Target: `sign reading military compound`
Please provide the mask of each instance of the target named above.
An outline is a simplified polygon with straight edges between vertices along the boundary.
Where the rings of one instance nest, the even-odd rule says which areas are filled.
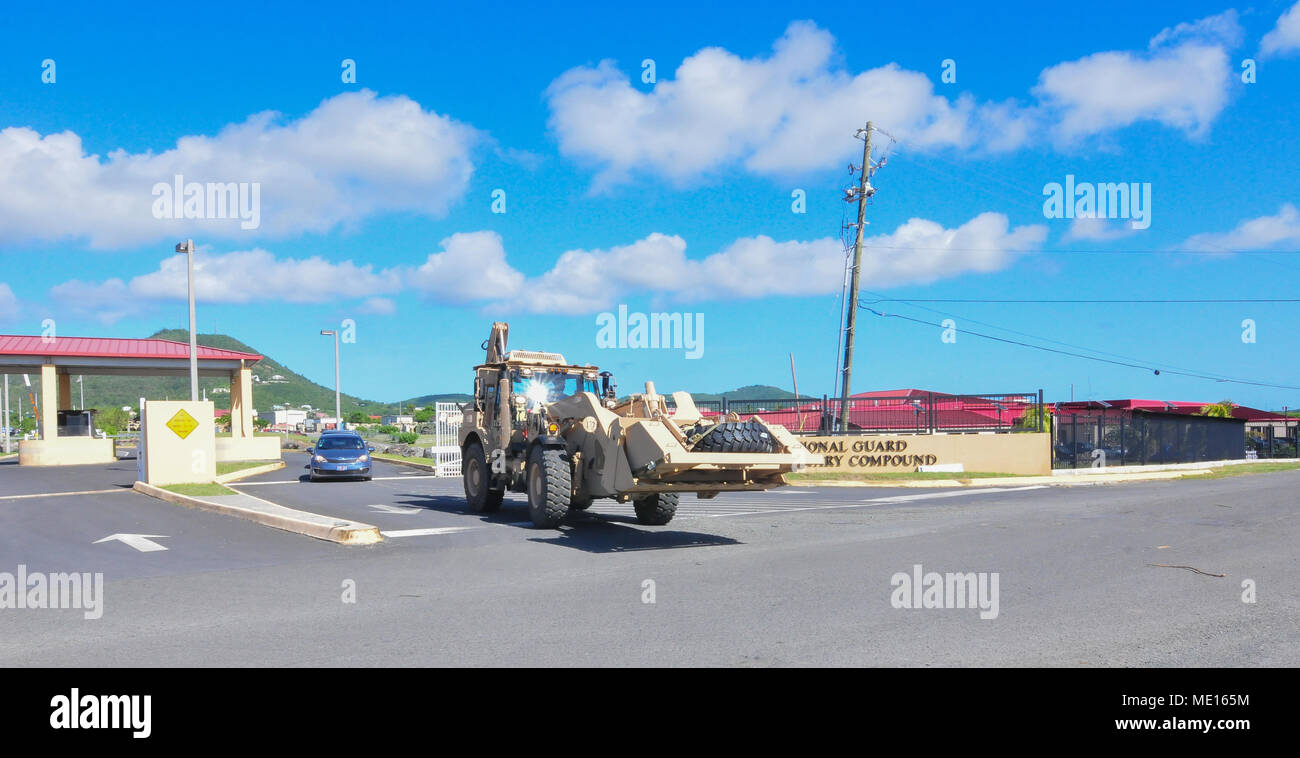
[[[893,471],[898,472],[916,471],[920,467],[941,464],[960,464],[965,472],[979,472],[1017,474],[1051,474],[1051,463],[1049,435],[1038,433],[995,433],[949,434],[928,434],[814,436],[800,437],[800,441],[810,453],[823,456],[825,463],[819,466],[809,466],[810,470],[849,472]]]

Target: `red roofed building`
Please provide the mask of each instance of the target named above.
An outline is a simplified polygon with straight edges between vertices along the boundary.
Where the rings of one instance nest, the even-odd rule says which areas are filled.
[[[56,465],[115,461],[114,440],[72,433],[71,427],[60,428],[60,411],[72,410],[71,377],[75,375],[156,376],[188,376],[190,367],[190,344],[171,340],[21,335],[0,335],[0,373],[38,375],[39,438],[20,442],[20,463],[27,465]],[[262,355],[199,345],[195,351],[198,374],[210,377],[230,377],[231,436],[218,439],[216,450],[217,461],[279,458],[278,441],[253,437],[253,423],[251,366],[262,360]],[[90,425],[76,427],[91,430]]]

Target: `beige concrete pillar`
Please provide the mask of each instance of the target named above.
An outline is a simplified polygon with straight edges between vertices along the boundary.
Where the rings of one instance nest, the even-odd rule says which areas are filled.
[[[58,405],[56,410],[67,410],[72,408],[71,376],[67,373],[58,375]]]
[[[40,410],[41,440],[52,440],[57,438],[57,404],[59,397],[59,384],[55,364],[43,364],[41,368],[41,389]]]
[[[231,406],[230,412],[232,438],[251,438],[253,434],[251,369],[244,366],[231,374],[230,390]]]

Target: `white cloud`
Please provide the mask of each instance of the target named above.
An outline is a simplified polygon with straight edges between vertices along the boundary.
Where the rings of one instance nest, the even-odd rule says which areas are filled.
[[[1200,137],[1227,104],[1231,72],[1227,50],[1239,44],[1243,34],[1235,10],[1164,29],[1151,40],[1148,51],[1106,51],[1044,69],[1031,92],[1039,101],[1025,105],[1012,101],[981,103],[967,93],[950,98],[937,94],[930,76],[891,64],[855,73],[837,64],[834,37],[811,22],[792,22],[769,55],[745,59],[719,47],[704,48],[684,59],[671,77],[661,77],[651,90],[633,81],[609,60],[569,70],[554,80],[546,92],[552,129],[564,154],[597,167],[596,188],[628,180],[638,173],[654,174],[682,183],[737,165],[761,175],[782,175],[838,167],[860,158],[850,134],[869,118],[913,148],[993,152],[1016,150],[1049,135],[1063,144],[1149,120]]]
[[[400,273],[394,270],[375,271],[371,265],[359,266],[350,261],[334,263],[317,256],[301,259],[279,259],[262,248],[214,255],[202,249],[195,253],[195,299],[201,302],[242,304],[259,301],[300,304],[323,302],[334,299],[349,299],[399,291],[401,287]],[[51,288],[50,295],[55,303],[77,315],[93,317],[106,324],[143,313],[160,301],[185,300],[188,295],[186,255],[174,255],[163,260],[156,271],[134,277],[128,281],[116,278],[97,283],[72,280]]]
[[[182,136],[173,148],[160,153],[111,151],[106,158],[85,153],[80,136],[70,131],[45,136],[25,126],[0,130],[0,182],[11,190],[0,195],[0,241],[86,239],[94,247],[111,248],[188,236],[289,235],[304,232],[324,232],[380,212],[399,211],[441,214],[464,193],[473,168],[470,152],[482,136],[470,127],[427,110],[406,96],[378,97],[371,91],[335,95],[302,118],[287,121],[275,112],[258,113],[211,136]],[[179,220],[153,218],[154,184],[171,182],[178,173],[188,182],[260,182],[261,227],[255,231],[243,231],[237,219]]]
[[[1260,57],[1272,57],[1292,54],[1300,51],[1300,2],[1297,2],[1280,16],[1275,27],[1262,38],[1260,48]]]
[[[1138,231],[1132,227],[1131,223],[1099,218],[1076,217],[1064,237],[1063,241],[1110,241],[1123,238],[1134,234]]]
[[[564,154],[602,166],[598,184],[622,181],[639,169],[683,181],[737,162],[759,174],[783,174],[838,165],[853,154],[852,132],[869,118],[914,146],[971,146],[996,137],[1001,149],[1013,148],[1028,132],[1025,114],[1010,105],[979,105],[968,95],[952,100],[935,94],[929,77],[891,64],[855,74],[834,65],[834,40],[830,34],[809,22],[794,22],[774,45],[769,57],[741,58],[721,48],[705,48],[683,60],[672,79],[662,78],[650,92],[639,89],[608,60],[568,71],[553,81],[546,94],[551,111],[550,124]]]
[[[458,233],[442,240],[440,252],[429,255],[425,263],[413,269],[403,277],[413,288],[428,296],[452,302],[462,302],[511,296],[515,294],[523,282],[524,276],[507,263],[505,250],[500,237],[496,232],[481,231],[466,233]]]
[[[1149,43],[1150,49],[1155,49],[1168,43],[1183,40],[1190,40],[1215,43],[1221,43],[1230,48],[1240,46],[1244,36],[1244,31],[1239,22],[1239,15],[1236,10],[1230,9],[1222,13],[1192,22],[1184,22],[1162,30]]]
[[[1051,132],[1063,143],[1151,120],[1195,137],[1203,135],[1227,104],[1232,72],[1227,48],[1239,43],[1242,32],[1233,11],[1163,30],[1151,40],[1148,53],[1113,51],[1096,53],[1074,61],[1060,63],[1043,71],[1034,90],[1054,124]]]
[[[630,244],[602,250],[575,249],[562,253],[548,271],[530,281],[510,264],[499,234],[489,231],[452,234],[421,266],[400,266],[379,270],[347,261],[336,263],[319,258],[279,259],[262,249],[215,255],[201,249],[195,256],[196,296],[200,302],[241,304],[262,301],[306,303],[362,299],[361,312],[391,315],[396,305],[388,295],[410,290],[444,302],[490,304],[493,309],[566,314],[595,313],[628,296],[655,295],[689,301],[819,295],[840,291],[846,255],[839,240],[777,241],[764,235],[737,239],[723,250],[700,259],[687,258],[684,238],[657,232]],[[915,217],[891,233],[867,238],[862,278],[865,287],[888,287],[1001,269],[1013,260],[1018,250],[1039,244],[1047,237],[1045,225],[1010,228],[1006,215],[986,212],[953,229]],[[165,258],[157,270],[126,280],[113,278],[99,283],[72,280],[51,288],[51,300],[73,313],[109,323],[144,312],[160,301],[183,301],[187,296],[185,255]]]
[[[16,320],[20,311],[18,301],[8,283],[0,282],[0,323],[4,323]]]
[[[364,313],[375,315],[392,315],[396,313],[396,302],[390,298],[380,297],[373,297],[367,299],[359,306],[359,310]]]
[[[605,250],[574,250],[563,253],[552,268],[525,288],[545,295],[528,299],[521,307],[536,312],[579,314],[603,310],[631,295],[656,294],[685,300],[736,299],[832,294],[841,291],[846,256],[841,241],[829,237],[810,241],[778,241],[766,236],[740,238],[723,250],[698,260],[686,258],[686,242],[679,236],[653,234],[634,243]],[[892,233],[866,239],[861,283],[868,288],[885,288],[904,284],[928,282],[974,272],[989,272],[1008,266],[1019,249],[1039,244],[1046,238],[1046,226],[1038,225],[1011,229],[1003,214],[985,213],[952,230],[925,219],[913,218]]]
[[[1259,217],[1242,222],[1229,232],[1201,234],[1189,238],[1180,247],[1184,249],[1229,252],[1240,250],[1253,250],[1266,249],[1279,244],[1300,244],[1300,212],[1291,202],[1281,205],[1278,214]]]

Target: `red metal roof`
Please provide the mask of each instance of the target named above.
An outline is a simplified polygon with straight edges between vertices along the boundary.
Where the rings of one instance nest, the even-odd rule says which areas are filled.
[[[1178,401],[1168,401],[1140,399],[1119,399],[1120,400],[1062,402],[1056,404],[1057,408],[1056,412],[1062,414],[1098,410],[1131,411],[1138,410],[1165,413],[1189,415],[1199,414],[1204,407],[1213,403]],[[1233,417],[1249,421],[1282,421],[1286,419],[1284,415],[1250,407],[1233,404]]]
[[[16,355],[115,358],[166,358],[189,359],[189,343],[158,339],[92,338],[82,337],[59,337],[49,338],[27,335],[0,335],[0,355]],[[197,358],[204,360],[244,360],[254,363],[263,359],[262,355],[198,345]]]

